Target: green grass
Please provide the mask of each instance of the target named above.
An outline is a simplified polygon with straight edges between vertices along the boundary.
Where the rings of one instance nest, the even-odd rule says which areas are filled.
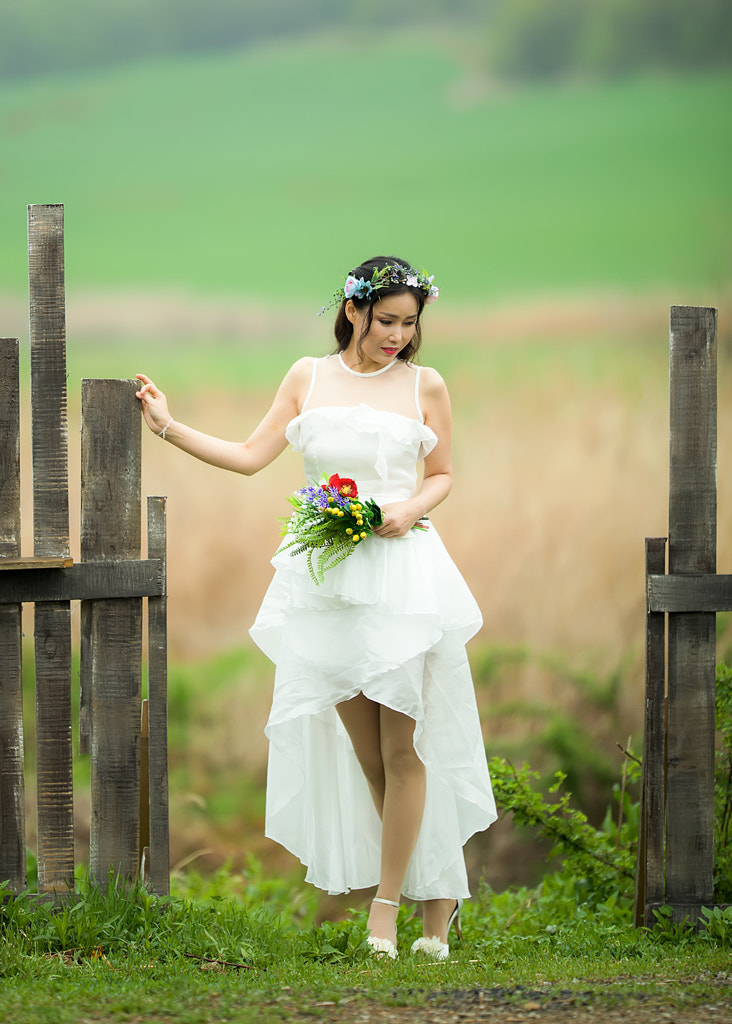
[[[315,923],[313,898],[283,881],[266,882],[251,863],[247,872],[238,876],[222,873],[205,885],[194,876],[169,899],[157,900],[139,888],[127,892],[111,884],[106,891],[92,890],[80,879],[81,898],[75,903],[54,909],[21,897],[6,903],[0,915],[4,942],[0,946],[0,1013],[17,1024],[50,1020],[58,1024],[86,1019],[117,1021],[136,1019],[186,1022],[271,1020],[303,1014],[321,1016],[324,1002],[343,1008],[349,1003],[434,1004],[455,994],[484,989],[486,1001],[509,999],[518,1003],[532,997],[545,1006],[568,998],[599,1003],[650,997],[667,1005],[691,1005],[720,998],[719,977],[728,971],[732,921],[715,936],[666,929],[651,933],[630,928],[627,909],[610,900],[597,906],[572,894],[560,875],[538,890],[495,895],[484,887],[466,909],[463,942],[453,942],[449,962],[430,966],[408,954],[410,944],[420,933],[420,921],[406,905],[399,915],[400,957],[394,962],[374,961],[365,947],[365,910],[350,911],[342,921]]]
[[[732,143],[727,126],[732,76],[721,74],[678,79],[658,77],[604,84],[489,90],[469,104],[458,102],[456,90],[469,74],[456,41],[396,33],[373,39],[303,39],[253,51],[170,60],[0,86],[0,132],[3,192],[0,207],[0,290],[22,295],[25,288],[25,207],[27,203],[65,203],[68,299],[85,288],[169,287],[261,297],[292,305],[325,303],[352,261],[380,251],[400,251],[435,271],[447,298],[476,301],[527,292],[620,287],[637,291],[674,285],[681,301],[713,303],[732,275],[729,241],[732,207],[727,179]]]

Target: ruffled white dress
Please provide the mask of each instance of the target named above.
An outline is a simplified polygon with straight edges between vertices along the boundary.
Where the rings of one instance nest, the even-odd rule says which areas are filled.
[[[270,742],[267,789],[266,835],[287,848],[307,866],[307,881],[334,894],[376,885],[379,879],[381,826],[365,780],[335,705],[360,693],[413,718],[415,749],[426,767],[426,805],[419,838],[405,880],[404,895],[416,900],[469,896],[462,846],[471,835],[486,828],[497,818],[465,644],[481,626],[480,610],[432,524],[427,531],[415,530],[398,540],[372,536],[314,585],[304,556],[281,551],[273,559],[275,573],[250,634],[276,666],[273,702],[266,732]],[[287,425],[287,438],[303,456],[306,477],[311,484],[333,473],[356,480],[361,495],[382,504],[411,497],[416,490],[418,462],[437,444],[436,434],[419,419],[370,407],[311,406],[306,402],[303,412]],[[418,369],[414,395],[418,404]]]

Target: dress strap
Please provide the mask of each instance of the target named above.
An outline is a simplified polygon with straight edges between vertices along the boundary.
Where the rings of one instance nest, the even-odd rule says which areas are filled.
[[[300,414],[302,414],[305,410],[314,388],[316,377],[317,368],[319,359],[315,357],[313,359],[313,363],[311,379],[309,389],[301,407]]]
[[[421,366],[416,366],[414,401],[419,416],[420,422],[424,423],[424,418],[419,399],[419,389]]]

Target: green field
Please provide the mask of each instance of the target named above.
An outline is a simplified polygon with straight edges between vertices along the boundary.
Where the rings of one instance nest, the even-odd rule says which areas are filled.
[[[0,294],[25,294],[26,203],[65,203],[67,275],[70,301],[83,289],[181,288],[197,293],[232,293],[318,309],[355,260],[385,249],[402,253],[436,272],[446,298],[473,302],[534,293],[619,289],[641,292],[672,287],[680,302],[714,305],[732,277],[729,110],[732,99],[732,75],[513,88],[478,81],[458,42],[396,34],[366,43],[326,37],[274,45],[266,49],[154,62],[0,86]]]

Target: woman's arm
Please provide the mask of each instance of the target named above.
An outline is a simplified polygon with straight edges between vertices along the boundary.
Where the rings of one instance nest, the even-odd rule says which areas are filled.
[[[426,424],[434,431],[438,438],[438,443],[424,460],[424,474],[421,487],[412,499],[383,506],[384,518],[381,526],[373,531],[382,537],[391,538],[406,535],[419,519],[426,515],[447,497],[452,485],[451,439],[452,429],[451,409],[448,391],[444,381],[437,371],[426,367],[422,369],[420,383],[420,400]]]
[[[287,424],[298,414],[308,387],[312,370],[312,360],[306,357],[295,363],[285,376],[268,411],[248,439],[243,442],[232,442],[203,433],[173,419],[170,414],[165,394],[145,375],[139,373],[136,378],[143,383],[136,396],[141,402],[143,415],[147,424],[153,432],[159,435],[164,431],[164,439],[189,454],[213,466],[251,476],[272,462],[287,446],[285,431]]]

